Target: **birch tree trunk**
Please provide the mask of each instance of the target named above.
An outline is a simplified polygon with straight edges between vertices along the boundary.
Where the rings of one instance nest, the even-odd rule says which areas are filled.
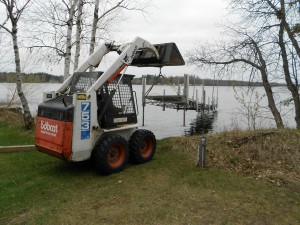
[[[92,28],[91,37],[89,53],[90,55],[94,52],[95,46],[96,35],[97,25],[99,18],[99,14],[98,16],[99,10],[99,0],[95,0],[94,14]],[[89,72],[91,72],[95,69],[92,67],[91,67],[89,68]]]
[[[22,105],[23,111],[23,118],[25,126],[26,129],[30,129],[33,127],[34,123],[34,122],[33,118],[29,109],[28,102],[24,94],[22,87],[22,82],[21,69],[20,60],[18,43],[17,36],[17,24],[12,23],[12,32],[13,46],[15,59],[16,73],[16,83],[18,95],[20,99]]]
[[[72,36],[73,22],[75,11],[76,0],[69,0],[70,5],[69,6],[69,17],[67,23],[67,29],[66,48],[65,54],[64,73],[64,79],[67,79],[70,74],[71,53],[72,45]]]
[[[34,124],[34,120],[29,109],[28,102],[22,88],[22,87],[21,64],[18,43],[18,37],[17,33],[18,29],[17,25],[20,18],[25,8],[27,7],[31,0],[28,0],[24,2],[23,6],[17,6],[17,2],[13,0],[11,1],[4,0],[0,0],[0,4],[1,3],[5,6],[7,15],[7,20],[0,24],[0,28],[4,29],[6,31],[12,36],[12,41],[14,53],[16,70],[16,83],[18,95],[20,99],[22,105],[23,111],[23,118],[24,124],[26,129],[30,129],[33,128]],[[11,30],[7,27],[5,25],[8,20],[11,22]]]
[[[81,35],[82,29],[81,27],[82,23],[81,19],[83,7],[83,0],[79,0],[78,3],[78,7],[77,5],[78,10],[78,14],[76,24],[76,32],[75,49],[74,66],[74,71],[78,68],[80,53]]]
[[[126,6],[122,6],[122,5],[125,1],[126,0],[121,0],[114,5],[114,6],[107,10],[99,17],[99,0],[95,0],[95,4],[93,21],[92,28],[91,37],[89,54],[91,55],[94,51],[95,47],[96,35],[97,27],[99,20],[103,18],[110,13],[116,10],[117,8],[122,7],[128,10],[132,10],[135,8],[130,9],[130,7]],[[89,70],[91,73],[94,69],[94,67],[90,67]],[[138,8],[135,10],[143,10]]]

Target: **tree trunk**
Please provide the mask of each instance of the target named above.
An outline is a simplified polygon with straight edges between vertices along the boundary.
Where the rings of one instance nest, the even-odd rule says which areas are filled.
[[[80,53],[80,39],[82,30],[81,26],[82,22],[81,20],[83,5],[83,0],[79,0],[77,8],[78,8],[78,13],[76,25],[76,36],[75,45],[76,49],[75,50],[74,67],[74,71],[78,68]]]
[[[295,108],[295,118],[297,129],[300,129],[300,98],[297,86],[293,83],[291,77],[289,67],[289,63],[288,59],[285,45],[284,40],[284,22],[283,20],[280,24],[279,35],[279,40],[278,44],[280,47],[284,73],[287,86],[292,95],[293,100]]]
[[[67,23],[67,32],[66,49],[65,57],[64,70],[64,79],[67,79],[70,74],[69,75],[70,71],[71,55],[72,41],[71,43],[72,37],[73,19],[75,11],[75,4],[76,0],[70,0],[69,17]]]
[[[277,128],[282,128],[284,127],[281,115],[276,106],[275,101],[273,96],[273,92],[267,77],[266,68],[264,67],[262,67],[261,72],[262,79],[264,88],[267,96],[268,102],[268,106],[270,109],[275,121]]]
[[[258,55],[258,57],[260,64],[261,65],[259,71],[260,69],[263,85],[267,96],[268,102],[268,106],[274,118],[277,128],[282,128],[284,127],[283,122],[281,115],[276,106],[272,89],[270,84],[268,80],[267,70],[267,66],[262,53],[257,43],[252,39],[251,40],[251,41]]]
[[[96,35],[97,25],[99,18],[98,14],[99,8],[99,0],[95,0],[94,16],[93,20],[91,36],[90,47],[89,52],[90,56],[94,51],[95,47],[95,43]],[[90,67],[89,70],[91,72],[95,69],[92,67]]]
[[[300,60],[300,47],[297,40],[296,39],[296,38],[291,30],[290,26],[289,25],[285,20],[284,22],[285,26],[284,24],[285,30],[286,30],[289,37],[292,43],[293,47],[294,47],[299,58]]]
[[[285,4],[286,4],[285,0],[280,0],[281,5],[281,9],[280,11],[282,16],[281,21],[281,26],[283,26],[287,33],[290,40],[291,40],[293,47],[294,47],[299,58],[300,60],[300,47],[297,40],[296,39],[293,32],[292,31],[289,24],[286,20],[286,15]]]
[[[20,99],[22,105],[23,111],[23,118],[26,130],[27,129],[29,129],[33,128],[34,124],[34,120],[29,109],[28,103],[26,97],[23,92],[22,88],[22,84],[21,69],[19,52],[17,36],[17,24],[13,23],[12,24],[12,31],[11,33],[13,41],[13,46],[15,59],[16,71],[16,83],[18,95]]]

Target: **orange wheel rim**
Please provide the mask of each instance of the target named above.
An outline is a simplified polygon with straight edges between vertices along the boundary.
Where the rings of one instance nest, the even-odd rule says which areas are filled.
[[[123,162],[125,158],[125,149],[123,145],[119,144],[120,145],[112,145],[109,151],[108,156],[108,162],[110,166],[115,168],[121,165]]]
[[[153,150],[153,143],[151,139],[152,138],[146,138],[145,140],[144,138],[143,144],[141,148],[141,153],[142,157],[144,157],[145,158],[150,156]]]

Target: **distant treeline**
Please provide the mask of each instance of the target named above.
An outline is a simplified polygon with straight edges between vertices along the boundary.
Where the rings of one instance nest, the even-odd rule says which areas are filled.
[[[204,79],[204,80],[198,77],[190,76],[189,79],[190,85],[202,85],[203,81],[205,86],[250,86],[248,85],[255,86],[262,86],[261,82],[238,81],[236,80],[220,80]],[[45,73],[28,73],[30,74],[22,73],[22,81],[25,83],[63,83],[63,76],[57,76]],[[157,81],[157,76],[151,75],[146,75],[147,80],[147,84],[152,84],[156,81],[158,85],[168,85],[170,84],[177,85],[178,83],[183,84],[184,82],[184,76],[169,76],[164,78],[160,77]],[[15,83],[16,79],[15,73],[11,72],[0,72],[0,83]],[[132,84],[138,85],[142,85],[142,77],[138,78],[133,78]],[[271,83],[272,86],[284,86],[284,84],[276,83]]]
[[[198,77],[191,76],[190,75],[189,80],[190,85],[202,85],[203,81],[205,86],[250,86],[248,85],[255,86],[262,86],[262,82],[251,82],[247,81],[229,80],[222,80],[204,79],[204,80]],[[158,81],[156,76],[150,75],[146,75],[147,80],[147,84],[150,85],[154,83],[156,81],[158,85],[164,85],[171,84],[175,85],[180,84],[184,84],[184,77],[182,76],[169,76],[164,78],[162,77],[158,78]],[[133,78],[133,79],[132,83],[138,85],[142,84],[142,78]],[[271,86],[285,86],[285,84],[275,83],[271,83]]]
[[[57,76],[45,73],[33,73],[25,74],[27,73],[22,73],[22,82],[25,83],[59,83],[63,82],[63,76]],[[0,83],[15,83],[16,81],[16,77],[14,72],[0,72]]]

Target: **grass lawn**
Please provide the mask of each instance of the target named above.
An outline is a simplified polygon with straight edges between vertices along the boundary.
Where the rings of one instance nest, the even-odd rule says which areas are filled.
[[[157,152],[153,161],[142,165],[129,165],[123,172],[109,176],[102,176],[96,173],[89,163],[71,164],[36,151],[16,153],[0,153],[0,224],[127,224],[198,224],[216,224],[221,225],[238,224],[265,225],[300,224],[300,190],[299,181],[279,187],[263,179],[256,179],[252,173],[240,173],[236,168],[253,167],[250,161],[243,162],[250,156],[239,154],[245,152],[253,152],[253,148],[260,151],[254,155],[267,163],[262,165],[259,161],[254,161],[255,168],[254,173],[259,170],[269,171],[270,165],[278,165],[281,171],[291,170],[297,172],[283,173],[296,175],[290,177],[296,180],[298,168],[299,150],[298,132],[279,134],[281,138],[293,137],[282,144],[275,142],[277,136],[268,136],[262,140],[253,134],[246,134],[246,139],[230,132],[212,136],[208,138],[209,162],[210,168],[204,169],[195,167],[195,160],[198,137],[165,139],[158,142]],[[27,132],[16,126],[1,122],[0,127],[0,145],[33,144],[33,132]],[[281,166],[270,159],[263,158],[265,151],[270,152],[269,147],[274,152],[275,146],[278,151],[283,151],[290,157],[281,159],[276,151],[276,161],[285,162],[292,157],[295,162],[294,167],[290,162],[287,168]],[[239,159],[232,164],[232,157]],[[224,165],[234,165],[234,167]]]
[[[33,135],[34,131],[27,131],[23,128],[22,127],[15,124],[10,124],[6,122],[0,121],[0,146],[20,145],[27,145],[32,144],[34,143],[34,139]]]
[[[88,163],[83,163],[76,165],[67,163],[37,151],[18,153],[0,154],[0,224],[221,224],[300,224],[300,193],[291,187],[278,187],[268,182],[245,176],[235,172],[221,171],[214,169],[203,169],[195,167],[195,163],[183,153],[173,152],[163,148],[164,144],[159,142],[157,154],[152,162],[141,165],[129,165],[123,172],[109,176],[102,176],[95,173]]]

